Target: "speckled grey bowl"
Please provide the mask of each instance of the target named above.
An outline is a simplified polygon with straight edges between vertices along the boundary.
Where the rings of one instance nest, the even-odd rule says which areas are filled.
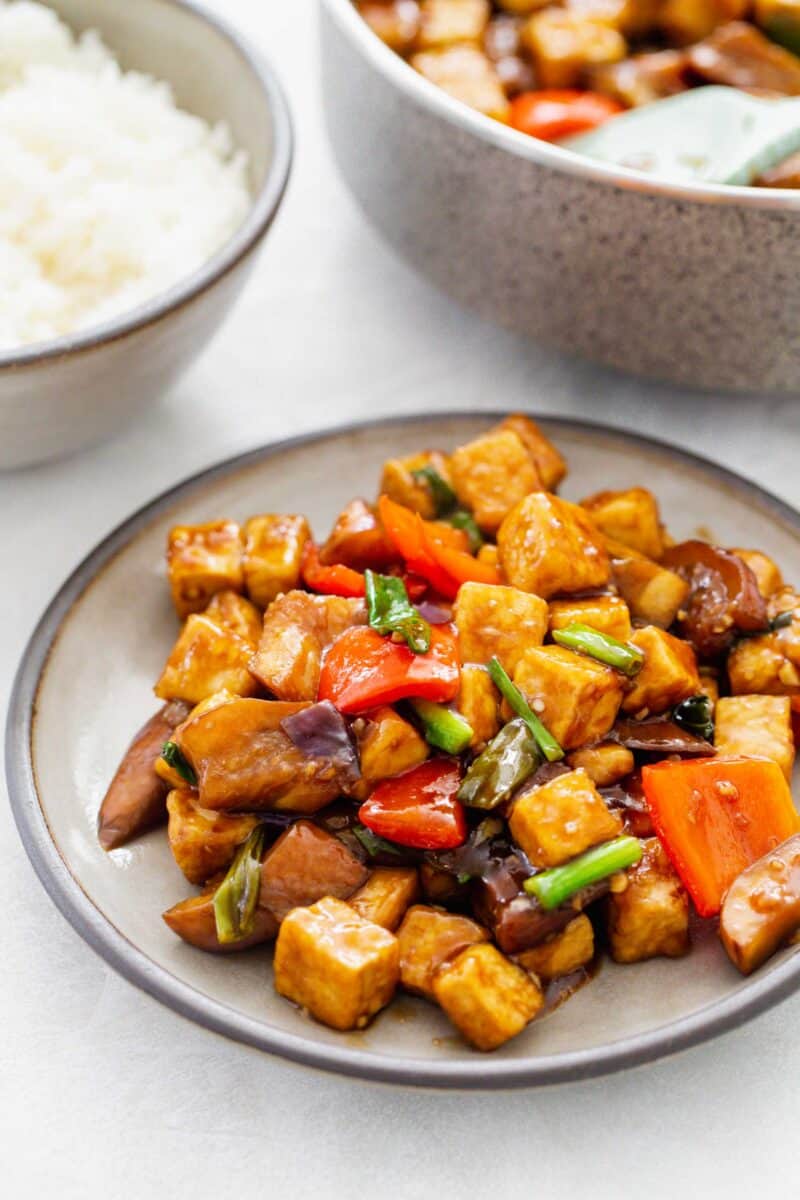
[[[371,221],[406,259],[452,297],[496,322],[556,346],[635,373],[703,388],[792,392],[800,387],[800,191],[660,183],[634,171],[604,165],[526,136],[474,112],[422,78],[375,37],[348,0],[321,0],[321,62],[326,120],[335,155],[346,182]]]

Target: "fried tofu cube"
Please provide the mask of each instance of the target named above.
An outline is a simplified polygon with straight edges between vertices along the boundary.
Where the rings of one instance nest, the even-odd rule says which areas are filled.
[[[447,484],[451,482],[448,456],[433,449],[402,459],[389,459],[384,463],[380,485],[380,491],[396,502],[417,512],[425,519],[434,519],[437,514],[437,506],[430,488],[423,478],[418,477],[415,473],[431,467]]]
[[[603,738],[612,727],[623,699],[624,683],[620,673],[588,657],[559,646],[548,645],[527,650],[514,672],[513,679],[556,740],[567,750]]]
[[[362,886],[347,901],[362,918],[393,932],[397,929],[410,905],[419,897],[419,878],[416,868],[376,867]]]
[[[467,917],[426,905],[413,905],[407,912],[397,933],[400,951],[400,981],[405,990],[433,999],[433,978],[441,966],[465,948],[488,939],[488,932],[478,923]]]
[[[362,499],[353,499],[340,513],[328,538],[320,549],[319,556],[322,564],[342,563],[358,571],[369,569],[383,571],[398,560],[397,551],[380,524],[374,510]]]
[[[496,545],[492,543],[484,543],[480,548],[476,556],[479,561],[495,568],[500,573],[499,553]]]
[[[497,537],[501,565],[509,584],[547,599],[558,593],[573,593],[603,588],[609,580],[610,566],[602,535],[597,531],[587,513],[580,507],[546,492],[532,492],[512,508],[500,526]]]
[[[421,25],[417,43],[420,50],[443,47],[455,42],[479,42],[490,17],[490,5],[488,0],[421,0]]]
[[[469,44],[458,43],[443,47],[414,54],[409,61],[419,73],[453,97],[482,113],[507,124],[510,114],[510,105],[495,67],[486,55],[478,48]]]
[[[523,790],[514,803],[508,825],[512,836],[534,866],[543,867],[558,866],[595,845],[621,835],[623,823],[617,814],[609,810],[585,770],[579,768],[556,777],[546,784]]]
[[[715,706],[719,698],[719,685],[717,677],[714,671],[707,668],[700,668],[699,674],[700,680],[700,693],[706,696],[711,702],[712,706]]]
[[[656,19],[661,0],[566,0],[566,8],[577,15],[608,25],[618,30],[627,37],[637,37],[645,35],[650,31]]]
[[[258,680],[281,700],[317,700],[323,651],[347,628],[366,623],[366,608],[363,600],[326,595],[313,595],[300,591],[290,591],[274,600],[265,614],[259,647],[251,662],[251,670]]]
[[[689,899],[657,837],[643,841],[643,858],[627,871],[627,888],[611,892],[608,902],[608,930],[611,956],[617,963],[632,963],[658,956],[677,957],[687,953],[689,946]]]
[[[594,931],[590,919],[582,912],[568,923],[565,928],[538,945],[515,956],[515,961],[526,970],[534,974],[546,982],[571,973],[591,962],[594,955]]]
[[[658,504],[652,493],[643,487],[635,487],[617,491],[608,490],[595,493],[582,500],[581,504],[590,514],[596,526],[607,536],[655,560],[660,559],[664,551],[663,534]]]
[[[262,864],[259,903],[281,922],[292,909],[311,905],[326,897],[341,900],[349,899],[368,879],[368,870],[361,861],[338,837],[307,820],[297,820],[275,842],[265,856]]]
[[[454,608],[454,620],[458,631],[461,660],[465,663],[487,663],[496,655],[509,672],[513,671],[525,650],[542,644],[548,625],[548,605],[540,597],[513,587],[467,582],[460,587]]]
[[[542,88],[571,88],[579,85],[585,71],[598,65],[620,61],[627,55],[627,42],[619,31],[599,21],[594,21],[559,8],[548,8],[533,14],[527,21],[522,34],[523,41],[533,59],[538,85]]]
[[[631,773],[634,769],[634,756],[630,750],[614,741],[606,741],[572,751],[567,757],[567,763],[575,769],[582,768],[596,787],[609,787]]]
[[[628,714],[641,716],[664,712],[688,697],[700,694],[701,686],[695,655],[690,645],[656,626],[651,625],[635,630],[629,641],[644,653],[644,665],[633,679],[631,688],[623,700],[622,708]]]
[[[771,557],[759,551],[734,548],[731,552],[739,557],[752,571],[756,578],[759,590],[763,596],[767,599],[784,587],[781,570]]]
[[[494,534],[508,512],[519,500],[542,487],[541,479],[531,457],[519,436],[511,430],[499,430],[486,434],[456,449],[451,458],[451,472],[453,487],[461,504],[472,511],[477,523],[483,531]]]
[[[406,54],[414,47],[420,27],[421,17],[419,5],[416,0],[360,0],[357,6],[362,17],[378,37],[397,53]]]
[[[549,631],[565,628],[574,623],[581,623],[617,639],[621,641],[627,641],[631,633],[630,613],[627,604],[619,596],[606,595],[577,600],[559,600],[551,601],[549,607]]]
[[[543,1009],[544,997],[540,989],[525,971],[507,958],[493,945],[486,943],[465,949],[436,975],[433,986],[435,999],[468,1042],[480,1050],[487,1051],[495,1049],[519,1033]]]
[[[207,607],[203,615],[219,626],[232,632],[248,645],[255,649],[260,638],[262,626],[262,615],[258,608],[244,596],[229,590],[216,593]]]
[[[740,640],[734,644],[728,656],[727,667],[731,691],[735,694],[754,694],[795,695],[800,693],[800,597],[789,586],[774,593],[768,600],[767,608],[769,620],[792,611],[793,617],[789,624],[765,635]]]
[[[535,465],[543,488],[554,493],[567,471],[567,465],[562,455],[533,419],[521,413],[511,414],[502,421],[498,428],[502,430],[510,430],[519,436]],[[538,0],[536,4],[530,6],[539,8],[545,6]]]
[[[415,727],[390,706],[383,706],[370,712],[356,722],[354,727],[360,764],[364,795],[368,794],[377,782],[405,772],[425,761],[429,753],[429,745]]]
[[[162,699],[181,699],[193,705],[222,689],[241,696],[252,696],[259,688],[249,669],[252,648],[229,629],[224,629],[204,615],[192,614],[188,618],[169,656],[155,688],[155,694]]]
[[[746,15],[749,5],[748,0],[664,0],[658,15],[658,26],[672,43],[682,46],[689,45],[704,39],[719,26],[731,21],[735,21]]]
[[[500,711],[500,696],[487,671],[480,665],[466,665],[461,668],[460,688],[457,700],[457,708],[474,732],[469,744],[472,749],[477,749],[487,743],[498,733],[502,723]]]
[[[242,538],[238,524],[227,519],[204,524],[175,526],[169,531],[167,551],[167,568],[172,599],[179,617],[183,619],[191,613],[202,612],[216,593],[223,590],[244,591]]]
[[[305,545],[312,537],[307,520],[302,515],[280,514],[266,514],[250,518],[244,525],[244,557],[243,566],[246,589],[252,601],[265,610],[276,597],[297,587],[300,581],[302,556]]]
[[[614,584],[627,604],[633,618],[666,628],[672,624],[689,594],[690,586],[681,576],[614,540],[607,538],[607,546],[611,559],[611,571]]]
[[[318,1020],[333,1028],[344,1031],[365,1027],[374,1015],[392,999],[399,979],[399,949],[397,939],[385,929],[362,918],[345,902],[328,897],[307,908],[294,908],[280,925],[274,957],[275,989],[282,995],[308,1011]]]
[[[167,799],[169,845],[177,865],[192,884],[203,885],[213,876],[229,867],[239,846],[246,841],[259,820],[257,816],[249,814],[229,814],[213,812],[199,807],[196,792],[184,787],[171,791]]]
[[[787,779],[791,781],[795,755],[795,748],[791,716],[791,702],[789,696],[741,695],[720,698],[716,707],[714,744],[720,754],[731,755],[760,756],[773,759],[782,769]]]

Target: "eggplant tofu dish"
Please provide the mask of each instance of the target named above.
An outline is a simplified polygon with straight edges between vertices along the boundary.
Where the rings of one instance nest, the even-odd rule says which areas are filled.
[[[319,541],[302,513],[269,513],[174,527],[167,538],[167,573],[180,628],[154,689],[163,706],[134,738],[101,804],[98,839],[110,851],[163,821],[174,861],[194,890],[162,915],[171,932],[200,951],[228,955],[273,942],[277,993],[337,1031],[362,1028],[402,990],[440,1007],[469,1045],[485,1052],[501,1046],[591,977],[603,952],[619,965],[690,954],[692,932],[713,921],[734,970],[753,972],[800,929],[800,822],[789,787],[795,754],[793,721],[800,713],[800,596],[763,551],[670,537],[653,494],[642,486],[600,491],[574,503],[557,494],[568,465],[532,419],[512,414],[467,444],[387,460],[376,497],[351,499]]]

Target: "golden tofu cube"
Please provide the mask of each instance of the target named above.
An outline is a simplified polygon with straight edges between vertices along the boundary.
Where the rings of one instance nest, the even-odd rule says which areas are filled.
[[[658,26],[672,43],[683,46],[697,42],[711,34],[716,27],[731,21],[735,21],[745,16],[749,7],[749,0],[664,0],[658,13]]]
[[[541,8],[546,7],[551,3],[551,0],[497,0],[497,7],[508,13],[520,15],[527,15]]]
[[[699,674],[700,680],[700,693],[706,696],[711,702],[714,707],[719,699],[719,685],[717,677],[713,670],[706,668],[700,668]]]
[[[427,79],[456,99],[484,114],[502,122],[507,122],[510,114],[510,105],[495,67],[486,55],[478,48],[469,44],[458,43],[446,47],[417,53],[409,60],[412,66]]]
[[[528,650],[518,664],[513,679],[550,732],[566,750],[603,738],[612,727],[623,699],[624,681],[620,673],[588,657],[559,646],[548,645]]]
[[[513,587],[467,582],[460,587],[454,608],[454,620],[458,631],[460,656],[463,663],[488,663],[494,655],[498,657],[508,672],[512,673],[525,650],[542,644],[547,630],[549,613],[547,603],[540,597]]]
[[[456,449],[451,458],[451,472],[453,487],[461,504],[472,511],[476,521],[482,530],[491,533],[496,531],[511,508],[528,494],[543,487],[532,459],[519,436],[511,430],[500,430],[488,433]]]
[[[457,700],[458,710],[473,730],[473,734],[469,744],[472,749],[477,749],[487,743],[498,733],[501,726],[500,703],[500,696],[486,669],[478,665],[466,665],[461,668],[460,688]]]
[[[274,600],[265,614],[259,647],[251,662],[251,670],[258,680],[281,700],[317,700],[322,653],[346,629],[366,622],[366,606],[362,600],[328,595],[313,595],[300,591],[290,591]]]
[[[192,884],[204,885],[211,877],[229,867],[239,846],[245,842],[259,820],[256,815],[219,813],[200,808],[196,793],[185,785],[180,789],[171,791],[167,799],[169,845],[177,865]]]
[[[597,787],[609,787],[634,771],[634,756],[630,750],[614,741],[606,741],[572,751],[567,757],[567,763],[575,769],[582,768]]]
[[[428,467],[435,471],[446,483],[451,484],[449,462],[447,456],[436,450],[423,452],[403,459],[390,459],[384,463],[379,490],[396,502],[417,512],[425,519],[433,519],[437,514],[437,507],[430,488],[423,478],[418,478],[415,473]]]
[[[608,928],[611,956],[618,963],[632,963],[658,956],[677,957],[686,953],[689,947],[689,904],[687,895],[658,839],[651,838],[643,841],[643,856],[640,862],[627,870],[627,886],[624,890],[611,892],[608,903]]]
[[[759,590],[764,597],[767,599],[784,587],[781,571],[777,564],[767,555],[759,551],[734,548],[731,552],[739,557],[752,571],[756,578]]]
[[[366,0],[360,0],[358,7],[360,14],[378,37],[397,53],[406,54],[414,47],[419,31],[421,15],[419,5],[415,0]]]
[[[603,588],[609,580],[610,566],[602,535],[597,531],[587,513],[580,507],[546,492],[532,492],[511,509],[498,530],[497,540],[501,564],[509,584],[547,599],[558,593],[573,593]]]
[[[661,0],[566,0],[565,7],[577,16],[608,25],[618,30],[627,37],[637,37],[647,34],[655,23]]]
[[[675,637],[659,627],[650,625],[635,630],[629,641],[644,653],[644,665],[633,679],[631,688],[623,700],[622,709],[629,714],[642,717],[667,711],[686,698],[701,693],[701,684],[694,652],[689,644]]]
[[[528,18],[522,34],[523,41],[533,59],[538,85],[542,88],[571,88],[579,85],[585,71],[592,67],[619,61],[627,55],[627,43],[619,31],[599,21],[590,20],[560,8],[546,8]]]
[[[740,694],[719,699],[716,707],[714,744],[720,754],[731,755],[758,756],[773,759],[782,769],[787,779],[791,781],[795,755],[795,747],[791,716],[791,702],[789,696]]]
[[[367,880],[354,894],[349,897],[348,902],[362,918],[393,932],[397,929],[410,905],[419,897],[419,878],[416,868],[375,867]]]
[[[566,462],[556,447],[544,433],[532,418],[520,413],[508,415],[497,428],[514,432],[519,436],[535,465],[543,488],[548,491],[554,492],[566,474],[567,470]],[[539,0],[532,8],[545,7]]]
[[[362,918],[345,902],[328,897],[307,908],[294,908],[282,922],[275,947],[274,974],[276,990],[328,1026],[343,1031],[366,1027],[372,1017],[392,999],[399,979],[399,951],[397,939],[385,929]]]
[[[496,545],[492,543],[484,543],[480,548],[476,556],[479,561],[491,566],[495,568],[500,573],[500,567],[498,550]]]
[[[423,904],[409,908],[397,933],[400,951],[400,981],[405,990],[433,999],[433,979],[440,967],[466,947],[488,939],[488,932],[473,919]]]
[[[405,772],[425,761],[429,754],[429,745],[413,725],[405,719],[391,706],[383,706],[370,712],[355,722],[354,728],[360,764],[364,796],[368,794],[377,782]]]
[[[487,943],[467,948],[438,972],[433,983],[435,999],[468,1042],[480,1050],[487,1051],[495,1049],[519,1033],[543,1008],[544,998],[540,989],[525,971],[507,958],[494,946]]]
[[[754,693],[784,695],[794,695],[800,693],[800,673],[797,666],[786,654],[777,633],[741,640],[733,646],[728,658],[728,672],[731,691],[735,694],[747,694]]]
[[[488,0],[421,0],[421,26],[417,42],[419,49],[429,49],[443,47],[455,42],[479,42],[490,17],[490,5]]]
[[[627,641],[631,634],[631,625],[630,614],[627,604],[618,596],[609,595],[577,600],[556,600],[549,603],[549,630],[563,629],[574,623],[584,624],[621,641]]]
[[[643,487],[635,487],[624,490],[614,491],[609,490],[598,492],[582,500],[581,504],[590,514],[596,526],[607,536],[654,560],[660,559],[664,552],[663,533],[658,504],[652,493]]]
[[[172,599],[179,617],[183,618],[192,613],[204,611],[215,593],[228,589],[238,592],[245,590],[242,559],[243,550],[240,527],[235,522],[226,520],[190,526],[175,526],[169,531],[167,551],[167,568]]]
[[[257,682],[249,670],[252,648],[229,629],[222,628],[204,615],[192,614],[188,618],[168,658],[155,690],[157,696],[164,699],[180,699],[195,704],[223,689],[239,696],[251,696],[258,691]]]
[[[217,625],[232,632],[248,645],[255,649],[260,638],[262,626],[262,615],[258,608],[244,596],[229,590],[218,592],[211,600],[203,615]]]
[[[593,846],[619,836],[623,828],[621,817],[609,810],[585,770],[579,768],[556,777],[546,784],[523,791],[514,802],[509,821],[511,836],[533,865],[540,867],[558,866]]]
[[[591,962],[594,955],[594,933],[592,923],[584,912],[568,923],[565,928],[538,945],[515,956],[516,963],[546,982],[571,973]]]
[[[607,547],[610,555],[613,581],[620,594],[627,604],[633,618],[666,628],[672,624],[689,594],[690,586],[680,575],[663,567],[632,549],[607,538]]]
[[[305,545],[312,537],[307,520],[303,516],[286,514],[265,514],[250,518],[244,525],[244,576],[247,592],[254,603],[265,609],[281,594],[299,587],[302,556]]]

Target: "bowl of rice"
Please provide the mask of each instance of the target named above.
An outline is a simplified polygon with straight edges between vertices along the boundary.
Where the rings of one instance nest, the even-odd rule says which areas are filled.
[[[63,456],[104,438],[158,398],[209,342],[235,300],[278,209],[289,173],[292,148],[291,124],[283,94],[270,68],[236,33],[184,0],[0,0],[0,469]]]

